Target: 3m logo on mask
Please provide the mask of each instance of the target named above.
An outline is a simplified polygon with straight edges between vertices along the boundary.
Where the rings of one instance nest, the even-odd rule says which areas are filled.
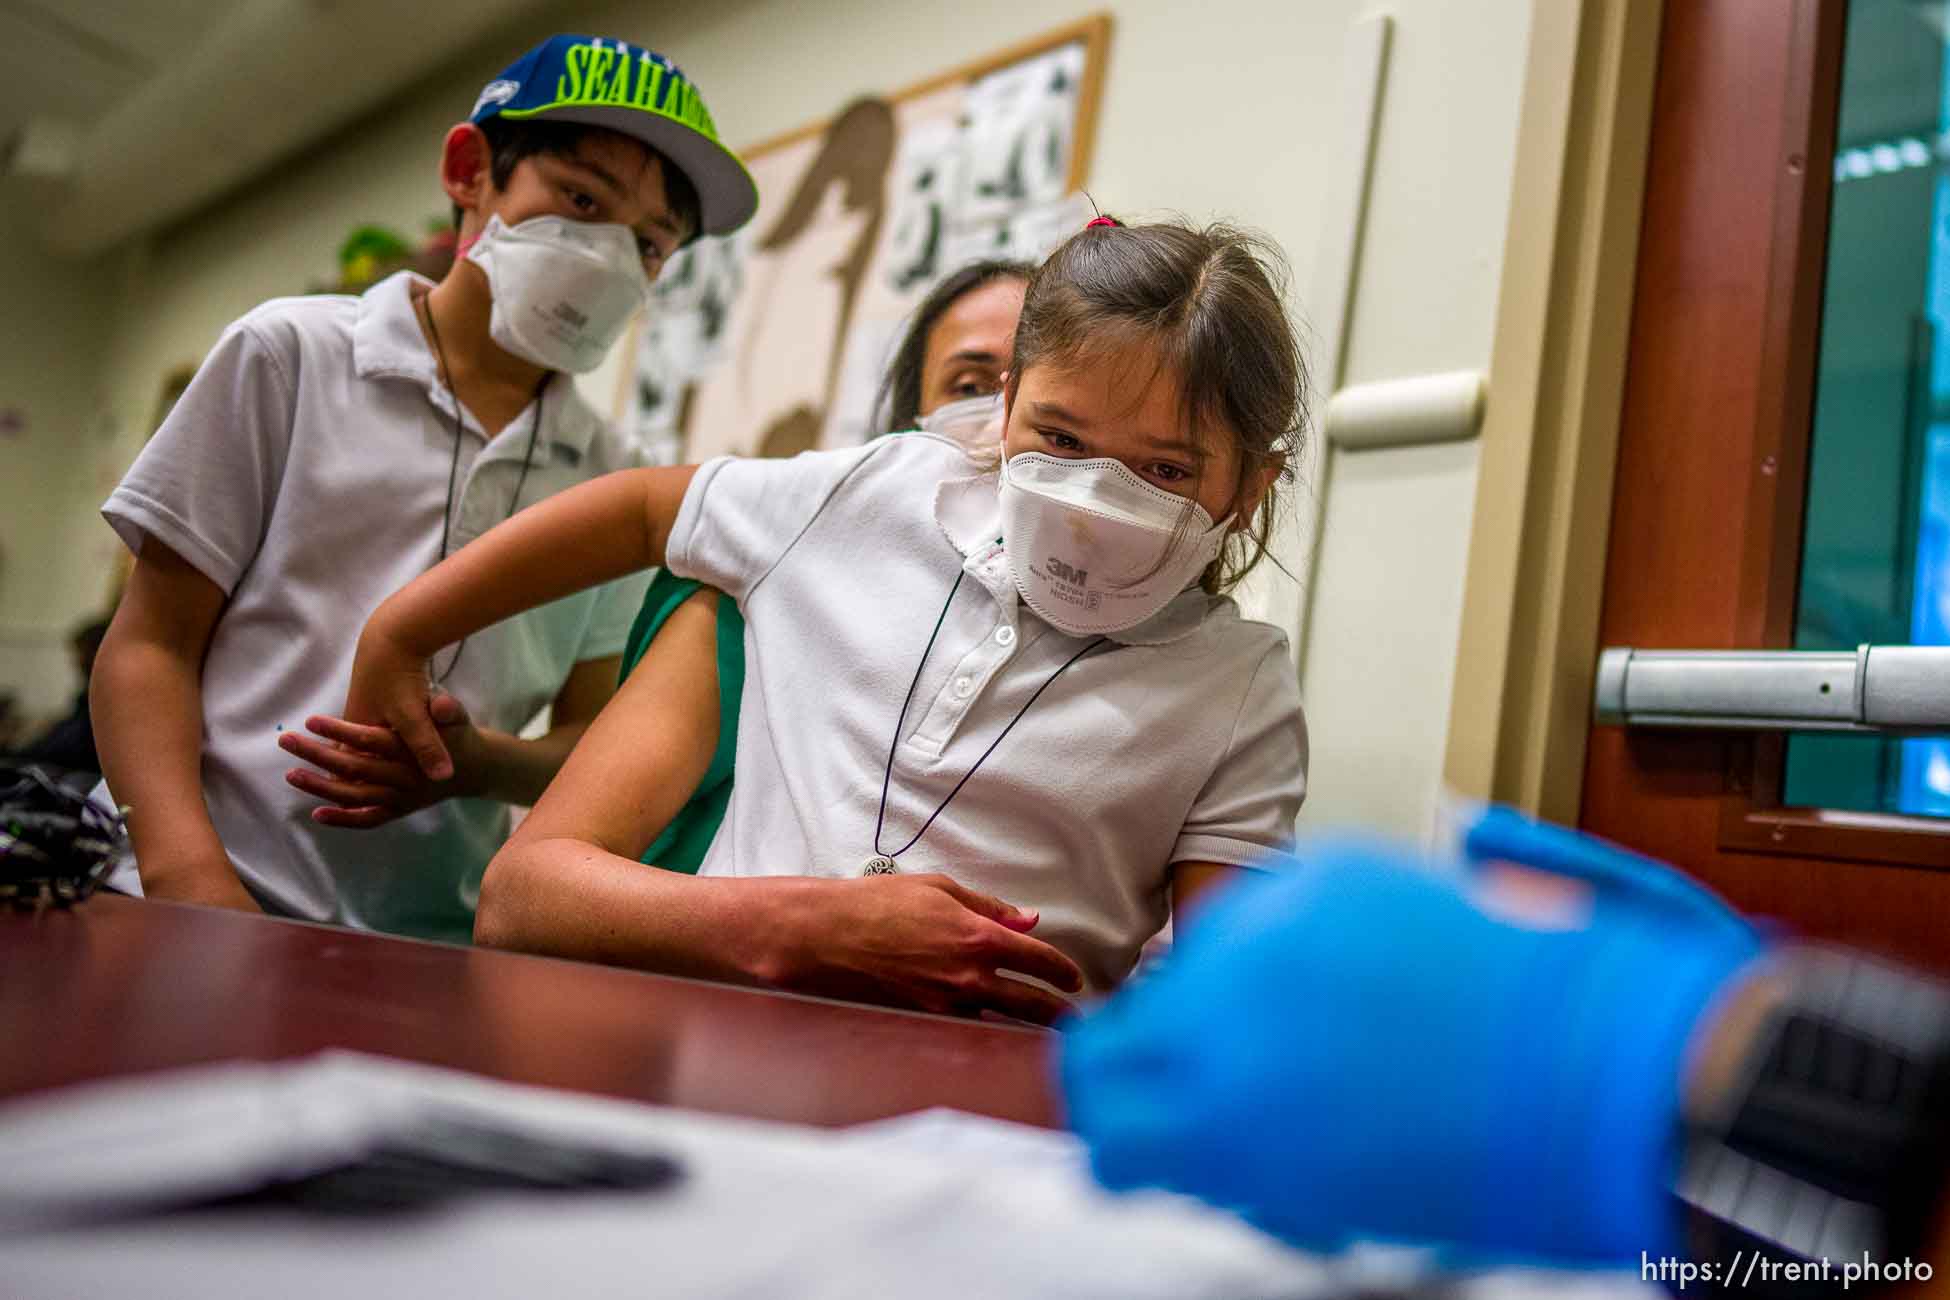
[[[1070,566],[1055,556],[1051,556],[1045,562],[1053,578],[1082,587],[1087,587],[1088,571]]]
[[[558,303],[553,310],[556,318],[579,330],[586,327],[590,318],[567,303]]]

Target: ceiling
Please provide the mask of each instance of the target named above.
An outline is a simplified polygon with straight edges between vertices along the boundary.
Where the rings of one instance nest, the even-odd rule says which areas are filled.
[[[30,208],[41,245],[57,255],[90,256],[182,216],[376,108],[463,55],[482,60],[481,46],[500,56],[535,40],[540,12],[553,0],[52,0],[0,0],[0,193],[16,196]]]
[[[5,139],[32,117],[60,118],[86,129],[150,79],[158,69],[188,53],[207,32],[236,9],[241,0],[0,0],[0,139]]]

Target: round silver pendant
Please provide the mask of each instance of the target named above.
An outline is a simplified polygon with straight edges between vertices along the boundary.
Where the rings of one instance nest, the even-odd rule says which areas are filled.
[[[890,857],[883,855],[875,855],[864,862],[862,868],[862,875],[867,876],[896,874],[898,870],[896,862]]]

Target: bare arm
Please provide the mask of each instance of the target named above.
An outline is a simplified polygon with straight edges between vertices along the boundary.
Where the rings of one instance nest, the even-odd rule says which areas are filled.
[[[360,639],[344,716],[352,722],[386,725],[397,732],[429,779],[447,780],[455,770],[428,711],[424,665],[436,651],[502,619],[660,563],[695,466],[621,471],[584,483],[519,512],[387,599],[368,621]]]
[[[1173,864],[1171,881],[1173,914],[1175,922],[1180,923],[1198,906],[1207,900],[1207,890],[1222,887],[1248,869],[1229,865],[1197,862],[1181,862]]]
[[[442,723],[440,735],[455,763],[455,776],[443,782],[428,779],[393,731],[320,714],[307,719],[308,735],[293,731],[281,732],[277,741],[286,752],[314,766],[287,771],[287,783],[326,802],[311,813],[319,824],[356,829],[373,828],[449,797],[482,797],[520,805],[534,804],[614,690],[622,656],[611,656],[577,663],[552,705],[550,731],[534,739],[472,725],[454,697],[438,697],[429,704],[430,715]]]
[[[368,636],[377,628],[425,661],[440,649],[492,624],[547,603],[663,563],[666,543],[696,466],[620,471],[583,483],[518,512],[384,601],[368,623]]]
[[[1040,989],[997,974],[998,968],[1020,970],[1067,989],[1080,987],[1080,972],[1059,951],[1025,934],[1037,917],[939,876],[879,877],[866,880],[698,878],[643,866],[637,859],[698,786],[717,743],[719,709],[715,652],[715,593],[703,591],[678,608],[522,826],[490,864],[483,882],[476,924],[476,942],[737,982],[760,983],[939,1011],[997,1010],[1044,1022],[1067,1010],[1067,1003]]]
[[[144,892],[153,897],[259,910],[230,864],[203,800],[200,769],[203,728],[201,674],[212,631],[227,599],[219,586],[161,542],[147,539],[96,660],[90,684],[91,713],[103,772],[116,799],[129,807],[129,827]]]
[[[622,660],[618,655],[577,663],[552,704],[549,731],[532,740],[493,730],[480,731],[485,761],[480,794],[512,804],[531,805],[541,797],[583,735],[615,693]]]
[[[637,859],[682,808],[705,774],[718,739],[720,704],[715,654],[717,593],[705,590],[684,601],[667,620],[607,711],[589,727],[552,784],[491,863],[483,880],[476,921],[476,939],[483,944],[626,965],[654,964],[660,954],[641,918],[663,898],[656,886],[666,872],[645,870]],[[744,968],[689,972],[723,978],[757,978],[758,972]]]

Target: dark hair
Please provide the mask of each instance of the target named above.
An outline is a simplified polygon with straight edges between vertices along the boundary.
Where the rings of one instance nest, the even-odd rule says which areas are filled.
[[[519,163],[532,156],[573,157],[584,140],[608,129],[580,123],[539,120],[512,120],[496,115],[478,124],[489,145],[489,175],[496,189],[505,189]],[[645,144],[648,153],[659,160],[667,201],[671,212],[688,232],[686,244],[697,237],[701,227],[701,203],[692,180],[663,154]],[[457,203],[452,210],[456,229],[461,225],[463,211]]]
[[[1280,480],[1290,479],[1302,448],[1310,384],[1296,329],[1283,304],[1287,278],[1284,260],[1270,240],[1224,224],[1196,228],[1171,222],[1133,226],[1094,223],[1059,246],[1030,279],[1015,338],[1010,370],[1012,387],[1032,364],[1087,364],[1140,339],[1156,348],[1160,372],[1168,370],[1179,384],[1184,420],[1198,441],[1222,431],[1235,438],[1240,459],[1237,494],[1253,471],[1278,463]],[[1246,526],[1233,534],[1201,578],[1204,589],[1216,594],[1233,588],[1267,554],[1279,497],[1277,479]]]
[[[891,363],[874,406],[879,415],[874,424],[880,433],[890,433],[914,429],[920,415],[926,354],[930,336],[942,316],[966,294],[1000,280],[1030,281],[1036,268],[1030,263],[1002,258],[971,262],[941,280],[920,303]]]

